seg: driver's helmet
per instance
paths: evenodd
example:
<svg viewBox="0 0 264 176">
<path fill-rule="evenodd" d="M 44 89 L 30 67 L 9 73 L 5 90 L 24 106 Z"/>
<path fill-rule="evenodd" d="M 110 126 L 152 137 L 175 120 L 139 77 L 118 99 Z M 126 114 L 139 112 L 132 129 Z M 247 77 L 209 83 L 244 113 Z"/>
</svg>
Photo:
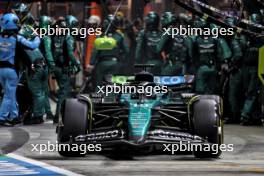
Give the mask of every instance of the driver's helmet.
<svg viewBox="0 0 264 176">
<path fill-rule="evenodd" d="M 150 73 L 145 71 L 144 71 L 137 73 L 135 76 L 135 81 L 138 82 L 154 82 L 154 78 L 153 74 Z"/>
</svg>

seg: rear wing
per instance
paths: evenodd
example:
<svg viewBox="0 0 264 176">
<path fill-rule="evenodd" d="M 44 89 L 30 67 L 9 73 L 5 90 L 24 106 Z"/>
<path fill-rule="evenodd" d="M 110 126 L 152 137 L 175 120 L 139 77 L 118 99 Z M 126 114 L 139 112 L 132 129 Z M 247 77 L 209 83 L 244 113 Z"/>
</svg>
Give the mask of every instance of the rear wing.
<svg viewBox="0 0 264 176">
<path fill-rule="evenodd" d="M 174 86 L 182 84 L 191 84 L 193 83 L 195 78 L 194 75 L 185 75 L 183 76 L 154 76 L 154 83 L 161 85 L 168 86 Z M 135 80 L 135 76 L 116 76 L 112 75 L 109 81 L 112 83 L 116 84 L 120 84 L 122 85 L 127 83 L 132 82 Z"/>
</svg>

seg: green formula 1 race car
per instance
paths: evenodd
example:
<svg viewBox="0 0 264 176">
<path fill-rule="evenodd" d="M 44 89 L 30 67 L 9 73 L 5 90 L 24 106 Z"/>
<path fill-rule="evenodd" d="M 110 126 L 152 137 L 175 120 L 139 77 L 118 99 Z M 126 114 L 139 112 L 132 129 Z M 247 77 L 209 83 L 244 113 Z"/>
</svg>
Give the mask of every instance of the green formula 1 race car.
<svg viewBox="0 0 264 176">
<path fill-rule="evenodd" d="M 194 76 L 154 76 L 146 71 L 142 71 L 132 76 L 111 76 L 106 79 L 105 88 L 113 87 L 114 86 L 130 88 L 128 92 L 122 90 L 117 93 L 113 93 L 98 91 L 95 93 L 81 93 L 75 98 L 68 99 L 64 102 L 60 119 L 57 128 L 58 144 L 75 144 L 79 145 L 86 144 L 100 144 L 103 150 L 117 151 L 127 150 L 126 154 L 148 153 L 163 151 L 165 144 L 198 144 L 202 146 L 201 150 L 197 151 L 191 151 L 197 158 L 216 158 L 220 156 L 221 152 L 219 148 L 216 152 L 211 147 L 208 151 L 202 149 L 207 146 L 220 146 L 223 142 L 222 103 L 221 97 L 214 95 L 195 95 L 192 91 Z M 84 156 L 85 154 L 78 151 L 60 151 L 61 156 Z M 138 91 L 140 86 L 144 91 Z M 146 91 L 148 89 L 153 91 Z"/>
</svg>

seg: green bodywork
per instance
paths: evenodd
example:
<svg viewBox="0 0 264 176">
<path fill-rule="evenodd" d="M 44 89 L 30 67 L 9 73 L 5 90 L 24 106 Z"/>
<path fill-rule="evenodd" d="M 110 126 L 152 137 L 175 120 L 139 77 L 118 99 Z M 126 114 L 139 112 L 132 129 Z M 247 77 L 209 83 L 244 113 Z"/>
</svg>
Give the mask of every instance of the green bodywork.
<svg viewBox="0 0 264 176">
<path fill-rule="evenodd" d="M 135 140 L 139 143 L 144 139 L 146 135 L 149 130 L 150 124 L 152 117 L 152 109 L 160 105 L 164 105 L 172 103 L 170 99 L 167 97 L 163 95 L 162 93 L 154 95 L 157 96 L 154 98 L 150 98 L 146 97 L 142 98 L 138 97 L 139 98 L 132 98 L 132 94 L 122 94 L 121 97 L 120 102 L 125 104 L 128 106 L 129 112 L 128 120 L 129 134 L 129 139 L 134 140 Z M 179 84 L 190 83 L 190 80 L 193 80 L 194 76 L 176 76 L 172 77 L 166 76 L 162 76 L 158 77 L 154 77 L 154 83 L 161 86 L 162 85 L 175 85 Z M 134 76 L 113 76 L 112 79 L 112 83 L 119 84 L 123 85 L 129 82 L 135 78 Z"/>
<path fill-rule="evenodd" d="M 128 121 L 129 131 L 129 139 L 137 139 L 138 141 L 143 140 L 146 135 L 150 125 L 152 115 L 152 108 L 161 104 L 161 95 L 160 95 L 155 99 L 131 99 L 131 94 L 123 94 L 121 98 L 121 102 L 128 104 L 129 110 L 129 117 Z"/>
</svg>

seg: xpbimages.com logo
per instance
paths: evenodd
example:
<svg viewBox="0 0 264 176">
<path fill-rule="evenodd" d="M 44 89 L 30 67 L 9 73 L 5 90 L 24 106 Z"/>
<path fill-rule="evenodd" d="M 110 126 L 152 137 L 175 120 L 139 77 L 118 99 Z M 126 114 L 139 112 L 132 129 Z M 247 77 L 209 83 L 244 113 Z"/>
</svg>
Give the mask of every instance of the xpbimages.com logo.
<svg viewBox="0 0 264 176">
<path fill-rule="evenodd" d="M 69 144 L 65 143 L 65 144 L 58 143 L 58 141 L 57 141 L 54 143 L 47 141 L 47 143 L 37 144 L 31 144 L 31 152 L 36 152 L 40 154 L 42 154 L 45 152 L 60 152 L 58 151 L 67 152 L 80 152 L 80 154 L 85 154 L 88 152 L 98 152 L 102 151 L 102 147 L 101 144 Z"/>
<path fill-rule="evenodd" d="M 164 33 L 163 34 L 163 35 L 167 35 L 173 37 L 171 38 L 175 38 L 177 36 L 212 36 L 212 38 L 217 38 L 220 36 L 233 36 L 235 33 L 233 28 L 223 28 L 219 27 L 211 28 L 199 28 L 191 27 L 190 25 L 186 26 L 180 25 L 179 27 L 175 27 L 163 28 Z"/>
<path fill-rule="evenodd" d="M 80 36 L 80 38 L 85 38 L 90 35 L 94 35 L 98 36 L 102 35 L 102 29 L 100 28 L 73 28 L 59 27 L 58 25 L 54 26 L 56 27 L 48 25 L 48 27 L 46 28 L 32 28 L 32 35 L 37 35 L 41 38 L 42 38 L 47 35 L 50 36 L 62 36 L 69 35 L 76 36 Z"/>
<path fill-rule="evenodd" d="M 232 144 L 225 144 L 217 145 L 219 144 L 199 143 L 191 143 L 190 141 L 186 142 L 188 143 L 180 141 L 180 143 L 174 144 L 163 144 L 163 152 L 168 152 L 173 155 L 177 153 L 178 152 L 207 152 L 212 151 L 213 154 L 217 154 L 219 151 L 226 152 L 224 151 L 230 152 L 234 151 L 234 145 Z"/>
<path fill-rule="evenodd" d="M 143 94 L 147 96 L 151 96 L 157 94 L 164 94 L 168 93 L 168 86 L 164 86 L 156 85 L 157 86 L 141 85 L 136 86 L 128 85 L 122 85 L 112 84 L 114 85 L 98 86 L 97 87 L 98 91 L 96 92 L 99 94 L 104 94 L 107 96 L 111 94 Z"/>
</svg>

